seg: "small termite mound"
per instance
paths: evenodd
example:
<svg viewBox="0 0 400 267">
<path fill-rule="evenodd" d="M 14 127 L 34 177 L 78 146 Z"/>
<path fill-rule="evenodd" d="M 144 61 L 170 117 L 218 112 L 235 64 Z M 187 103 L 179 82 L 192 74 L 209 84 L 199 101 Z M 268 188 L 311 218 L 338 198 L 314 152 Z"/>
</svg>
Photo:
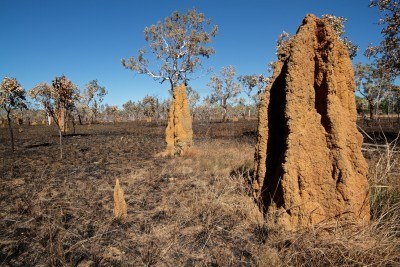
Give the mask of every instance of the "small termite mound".
<svg viewBox="0 0 400 267">
<path fill-rule="evenodd" d="M 122 223 L 125 223 L 127 218 L 127 206 L 124 198 L 124 194 L 123 190 L 120 185 L 118 179 L 116 179 L 116 183 L 114 189 L 114 218 Z"/>
<path fill-rule="evenodd" d="M 297 32 L 279 52 L 272 79 L 261 100 L 259 112 L 258 139 L 255 156 L 255 177 L 253 181 L 254 196 L 263 204 L 267 221 L 289 230 L 294 230 L 334 222 L 368 222 L 370 218 L 369 201 L 369 192 L 367 178 L 367 164 L 361 152 L 362 138 L 356 127 L 355 83 L 353 69 L 347 48 L 338 38 L 327 22 L 308 14 Z"/>
</svg>

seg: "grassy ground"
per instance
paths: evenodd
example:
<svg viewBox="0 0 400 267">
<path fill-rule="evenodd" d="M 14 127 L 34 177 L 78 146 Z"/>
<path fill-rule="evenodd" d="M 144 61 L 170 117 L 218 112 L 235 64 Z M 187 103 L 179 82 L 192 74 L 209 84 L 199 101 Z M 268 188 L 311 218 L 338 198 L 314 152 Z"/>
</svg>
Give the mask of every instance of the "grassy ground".
<svg viewBox="0 0 400 267">
<path fill-rule="evenodd" d="M 364 146 L 364 152 L 370 166 L 371 201 L 373 219 L 369 226 L 361 229 L 352 225 L 329 228 L 319 226 L 306 231 L 290 233 L 266 225 L 258 208 L 252 199 L 248 183 L 252 168 L 256 122 L 239 122 L 235 123 L 195 123 L 195 148 L 183 158 L 154 158 L 164 147 L 163 137 L 165 125 L 151 123 L 125 123 L 77 127 L 77 135 L 64 137 L 64 160 L 59 159 L 56 130 L 43 126 L 24 127 L 24 131 L 17 134 L 17 152 L 9 154 L 7 129 L 0 129 L 0 265 L 23 266 L 261 266 L 396 266 L 400 260 L 399 154 L 394 141 L 387 146 Z M 116 178 L 120 179 L 128 206 L 128 219 L 124 225 L 113 220 L 113 188 Z"/>
</svg>

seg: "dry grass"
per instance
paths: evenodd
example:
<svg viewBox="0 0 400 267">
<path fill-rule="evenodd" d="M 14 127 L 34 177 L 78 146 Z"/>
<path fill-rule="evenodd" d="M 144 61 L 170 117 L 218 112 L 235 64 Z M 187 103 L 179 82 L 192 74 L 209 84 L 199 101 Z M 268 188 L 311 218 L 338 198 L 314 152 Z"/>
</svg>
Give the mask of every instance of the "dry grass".
<svg viewBox="0 0 400 267">
<path fill-rule="evenodd" d="M 252 155 L 252 146 L 244 147 L 236 142 L 215 141 L 210 143 L 198 144 L 195 150 L 180 159 L 172 159 L 162 169 L 160 173 L 162 193 L 158 198 L 157 206 L 152 213 L 152 217 L 162 222 L 148 221 L 148 231 L 144 235 L 135 235 L 138 242 L 142 240 L 158 240 L 151 245 L 151 249 L 156 249 L 157 253 L 147 253 L 153 257 L 150 261 L 158 265 L 167 265 L 188 266 L 207 265 L 222 266 L 243 265 L 254 262 L 253 254 L 255 249 L 253 239 L 253 228 L 264 220 L 257 207 L 248 195 L 248 190 L 242 180 L 241 176 L 230 175 L 231 171 L 242 167 Z M 137 183 L 141 180 L 140 175 L 136 175 Z M 140 214 L 145 218 L 149 214 Z"/>
<path fill-rule="evenodd" d="M 181 158 L 155 158 L 151 156 L 163 148 L 162 140 L 163 126 L 154 129 L 156 138 L 147 141 L 129 133 L 108 139 L 97 148 L 100 152 L 94 155 L 91 147 L 87 154 L 88 162 L 78 163 L 55 163 L 55 167 L 33 160 L 30 166 L 23 157 L 14 159 L 16 163 L 3 166 L 4 176 L 0 183 L 2 203 L 7 203 L 0 208 L 0 265 L 21 266 L 37 265 L 56 266 L 398 266 L 400 261 L 400 222 L 399 155 L 396 141 L 385 147 L 364 151 L 370 166 L 372 221 L 368 226 L 351 225 L 336 227 L 322 225 L 305 231 L 285 232 L 267 225 L 252 198 L 248 182 L 253 166 L 254 141 L 250 137 L 213 139 L 208 137 L 196 140 L 196 147 Z M 116 177 L 124 189 L 129 215 L 124 225 L 113 219 L 113 188 Z M 135 145 L 146 145 L 151 154 L 141 158 L 137 157 L 120 166 L 114 158 L 134 154 Z M 66 141 L 66 154 L 83 145 L 75 138 L 69 147 Z M 113 150 L 113 139 L 121 141 L 130 140 Z M 26 171 L 33 168 L 37 169 L 28 176 Z M 90 177 L 80 170 L 88 170 Z M 131 142 L 138 142 L 130 147 Z"/>
<path fill-rule="evenodd" d="M 393 155 L 394 143 L 389 150 L 384 150 L 374 155 L 370 173 L 372 213 L 373 219 L 369 226 L 349 225 L 332 227 L 321 225 L 313 229 L 296 232 L 284 232 L 266 225 L 256 205 L 249 196 L 250 192 L 245 179 L 252 169 L 253 147 L 229 141 L 213 141 L 197 146 L 197 150 L 182 160 L 173 159 L 162 173 L 166 180 L 174 185 L 166 193 L 169 197 L 158 207 L 168 215 L 168 229 L 154 229 L 161 240 L 170 235 L 167 250 L 162 250 L 154 261 L 160 264 L 172 265 L 255 266 L 396 266 L 400 262 L 399 209 L 399 190 L 395 176 L 399 173 L 395 170 L 398 158 Z M 171 254 L 180 256 L 171 258 Z M 381 180 L 373 180 L 378 176 Z"/>
</svg>

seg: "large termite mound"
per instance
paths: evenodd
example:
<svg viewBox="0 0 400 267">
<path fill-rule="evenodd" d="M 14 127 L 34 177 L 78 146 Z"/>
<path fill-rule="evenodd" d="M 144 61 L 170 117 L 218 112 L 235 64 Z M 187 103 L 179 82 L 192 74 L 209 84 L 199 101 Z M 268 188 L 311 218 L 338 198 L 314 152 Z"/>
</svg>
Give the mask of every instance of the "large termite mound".
<svg viewBox="0 0 400 267">
<path fill-rule="evenodd" d="M 272 80 L 261 100 L 259 112 L 258 139 L 255 158 L 255 177 L 253 183 L 255 197 L 263 201 L 268 221 L 292 230 L 308 227 L 318 224 L 341 221 L 366 222 L 370 219 L 369 208 L 367 174 L 367 165 L 361 152 L 362 138 L 356 127 L 355 84 L 353 71 L 349 54 L 346 48 L 326 21 L 317 18 L 313 15 L 307 15 L 297 32 L 279 52 Z"/>
<path fill-rule="evenodd" d="M 183 84 L 174 89 L 173 93 L 173 97 L 171 105 L 168 116 L 168 122 L 166 132 L 166 137 L 167 149 L 165 153 L 167 155 L 181 155 L 187 151 L 192 144 L 193 131 L 192 128 L 192 119 L 190 113 L 189 105 L 187 99 L 186 88 Z"/>
</svg>

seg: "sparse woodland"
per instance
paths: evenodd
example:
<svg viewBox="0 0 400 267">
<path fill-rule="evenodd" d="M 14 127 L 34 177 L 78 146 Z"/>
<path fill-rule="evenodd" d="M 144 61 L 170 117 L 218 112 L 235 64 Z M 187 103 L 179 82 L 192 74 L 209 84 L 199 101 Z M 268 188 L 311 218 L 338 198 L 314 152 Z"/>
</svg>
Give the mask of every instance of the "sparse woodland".
<svg viewBox="0 0 400 267">
<path fill-rule="evenodd" d="M 203 69 L 203 61 L 211 62 L 218 52 L 212 45 L 218 41 L 219 29 L 207 15 L 192 9 L 184 13 L 176 12 L 143 30 L 147 45 L 135 55 L 122 60 L 122 68 L 169 85 L 169 99 L 149 94 L 139 100 L 128 100 L 121 106 L 110 105 L 105 99 L 113 91 L 91 76 L 84 88 L 79 88 L 69 77 L 55 73 L 53 81 L 40 83 L 32 88 L 23 88 L 16 77 L 4 77 L 0 86 L 0 266 L 400 266 L 400 130 L 399 44 L 400 10 L 398 0 L 372 0 L 369 7 L 381 13 L 382 42 L 362 51 L 345 35 L 346 18 L 326 14 L 319 19 L 311 15 L 305 18 L 296 34 L 281 33 L 276 44 L 276 61 L 258 73 L 240 73 L 230 64 L 213 72 Z M 205 73 L 209 76 L 208 95 L 202 98 L 191 82 Z M 357 53 L 365 53 L 368 63 L 351 64 Z"/>
</svg>

